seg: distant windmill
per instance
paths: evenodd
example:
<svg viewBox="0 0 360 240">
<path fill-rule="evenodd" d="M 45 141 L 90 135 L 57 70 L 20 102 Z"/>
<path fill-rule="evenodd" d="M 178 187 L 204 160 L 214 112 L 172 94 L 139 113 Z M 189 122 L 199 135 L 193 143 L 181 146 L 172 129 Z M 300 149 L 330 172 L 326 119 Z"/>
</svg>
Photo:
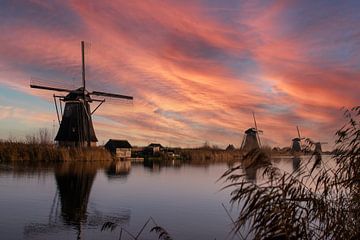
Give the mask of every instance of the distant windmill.
<svg viewBox="0 0 360 240">
<path fill-rule="evenodd" d="M 263 133 L 263 131 L 258 129 L 256 120 L 255 115 L 253 112 L 253 117 L 255 128 L 253 127 L 246 130 L 245 133 L 240 149 L 245 152 L 248 152 L 254 149 L 258 149 L 261 147 L 261 143 L 259 135 L 259 133 Z"/>
<path fill-rule="evenodd" d="M 292 143 L 291 150 L 293 152 L 301 152 L 302 148 L 301 150 L 301 141 L 306 138 L 301 137 L 299 128 L 297 127 L 299 126 L 296 126 L 298 135 L 298 137 L 292 139 Z"/>
<path fill-rule="evenodd" d="M 33 88 L 69 93 L 65 96 L 53 95 L 58 119 L 60 127 L 56 136 L 55 139 L 60 146 L 96 146 L 97 138 L 94 129 L 91 117 L 98 108 L 105 102 L 105 98 L 114 98 L 132 100 L 132 96 L 123 95 L 97 91 L 90 92 L 86 89 L 85 72 L 85 68 L 84 41 L 81 42 L 82 62 L 82 86 L 73 90 L 51 86 L 38 85 L 32 81 L 30 83 L 30 87 Z M 91 113 L 90 109 L 90 103 L 97 102 L 99 103 Z M 57 99 L 58 99 L 60 108 L 60 113 L 62 117 L 61 121 L 59 115 Z M 104 97 L 104 99 L 95 99 L 91 96 L 97 96 Z M 62 114 L 62 107 L 61 102 L 66 103 Z"/>
<path fill-rule="evenodd" d="M 312 145 L 314 145 L 315 146 L 314 151 L 315 154 L 322 154 L 322 145 L 325 144 L 329 144 L 326 142 L 316 142 L 314 141 L 309 138 L 307 138 L 306 141 Z"/>
</svg>

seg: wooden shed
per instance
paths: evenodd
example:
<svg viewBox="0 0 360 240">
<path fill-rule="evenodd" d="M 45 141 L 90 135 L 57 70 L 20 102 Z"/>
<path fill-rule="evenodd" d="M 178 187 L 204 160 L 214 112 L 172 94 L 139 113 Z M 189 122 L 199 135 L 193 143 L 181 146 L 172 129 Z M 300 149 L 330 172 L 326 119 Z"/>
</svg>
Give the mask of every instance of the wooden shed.
<svg viewBox="0 0 360 240">
<path fill-rule="evenodd" d="M 126 140 L 122 140 L 110 139 L 105 145 L 105 147 L 111 154 L 117 158 L 122 159 L 132 158 L 131 157 L 131 151 L 132 147 L 128 141 Z"/>
</svg>

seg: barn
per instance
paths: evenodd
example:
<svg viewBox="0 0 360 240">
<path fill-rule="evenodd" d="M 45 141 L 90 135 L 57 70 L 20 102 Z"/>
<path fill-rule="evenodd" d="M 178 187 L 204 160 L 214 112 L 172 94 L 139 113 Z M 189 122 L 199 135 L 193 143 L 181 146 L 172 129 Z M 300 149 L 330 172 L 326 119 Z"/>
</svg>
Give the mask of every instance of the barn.
<svg viewBox="0 0 360 240">
<path fill-rule="evenodd" d="M 131 151 L 132 147 L 128 141 L 127 140 L 123 140 L 109 139 L 109 141 L 105 144 L 105 148 L 114 156 L 119 159 L 124 159 L 131 158 Z"/>
</svg>

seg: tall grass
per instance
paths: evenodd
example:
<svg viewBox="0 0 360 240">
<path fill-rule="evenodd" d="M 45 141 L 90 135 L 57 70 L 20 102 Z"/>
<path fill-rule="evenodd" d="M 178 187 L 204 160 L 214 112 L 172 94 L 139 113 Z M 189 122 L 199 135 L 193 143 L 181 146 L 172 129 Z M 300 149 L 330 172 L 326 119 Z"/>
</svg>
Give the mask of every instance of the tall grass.
<svg viewBox="0 0 360 240">
<path fill-rule="evenodd" d="M 111 154 L 106 150 L 100 147 L 88 148 L 74 148 L 58 147 L 54 145 L 50 144 L 32 143 L 14 142 L 8 141 L 2 141 L 0 144 L 0 162 L 26 161 L 37 162 L 49 162 L 72 161 L 105 161 L 112 160 Z"/>
<path fill-rule="evenodd" d="M 282 172 L 270 164 L 262 173 L 268 178 L 265 182 L 258 184 L 248 180 L 242 172 L 240 165 L 229 169 L 223 176 L 229 183 L 228 188 L 232 188 L 231 197 L 231 203 L 242 206 L 235 222 L 234 233 L 248 231 L 252 239 L 360 239 L 360 106 L 344 112 L 347 122 L 336 134 L 337 138 L 335 154 L 332 159 L 336 164 L 335 168 L 331 167 L 318 156 L 312 158 L 297 171 L 290 173 Z"/>
<path fill-rule="evenodd" d="M 229 151 L 219 149 L 209 148 L 200 148 L 196 149 L 183 149 L 179 150 L 179 154 L 181 155 L 184 160 L 187 160 L 194 164 L 199 163 L 199 164 L 204 163 L 228 162 L 236 161 L 240 159 L 241 155 L 241 153 L 239 150 Z"/>
</svg>

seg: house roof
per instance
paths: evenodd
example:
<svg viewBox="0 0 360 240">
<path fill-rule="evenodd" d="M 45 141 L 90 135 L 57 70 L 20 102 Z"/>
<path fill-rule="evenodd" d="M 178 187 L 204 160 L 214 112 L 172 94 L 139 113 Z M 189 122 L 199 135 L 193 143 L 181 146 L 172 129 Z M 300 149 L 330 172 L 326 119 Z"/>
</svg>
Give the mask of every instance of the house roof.
<svg viewBox="0 0 360 240">
<path fill-rule="evenodd" d="M 105 145 L 105 147 L 110 148 L 132 148 L 132 147 L 128 141 L 126 140 L 109 139 L 109 140 Z"/>
<path fill-rule="evenodd" d="M 163 146 L 161 144 L 157 143 L 152 143 L 147 146 L 149 147 L 158 147 L 163 148 Z"/>
</svg>

